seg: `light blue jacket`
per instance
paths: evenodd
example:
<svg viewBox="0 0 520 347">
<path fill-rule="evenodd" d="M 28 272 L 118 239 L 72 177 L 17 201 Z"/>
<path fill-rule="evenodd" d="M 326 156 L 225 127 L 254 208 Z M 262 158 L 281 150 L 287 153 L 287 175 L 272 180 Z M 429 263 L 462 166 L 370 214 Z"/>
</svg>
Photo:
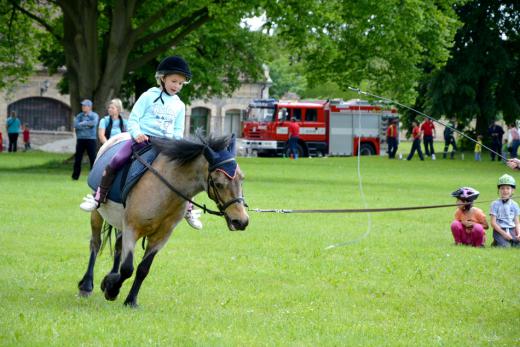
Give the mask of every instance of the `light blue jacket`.
<svg viewBox="0 0 520 347">
<path fill-rule="evenodd" d="M 17 118 L 9 117 L 6 122 L 7 128 L 7 132 L 10 133 L 20 133 L 21 131 L 21 123 L 19 118 Z"/>
<path fill-rule="evenodd" d="M 134 105 L 128 120 L 128 130 L 133 139 L 141 134 L 159 137 L 176 138 L 183 138 L 185 122 L 185 105 L 176 94 L 171 96 L 163 92 L 160 99 L 161 89 L 153 87 L 142 94 Z M 164 103 L 161 101 L 161 97 Z"/>
<path fill-rule="evenodd" d="M 74 127 L 76 130 L 76 135 L 77 139 L 92 139 L 97 140 L 97 135 L 96 131 L 98 123 L 99 117 L 97 113 L 92 111 L 87 114 L 80 112 L 75 118 Z"/>
</svg>

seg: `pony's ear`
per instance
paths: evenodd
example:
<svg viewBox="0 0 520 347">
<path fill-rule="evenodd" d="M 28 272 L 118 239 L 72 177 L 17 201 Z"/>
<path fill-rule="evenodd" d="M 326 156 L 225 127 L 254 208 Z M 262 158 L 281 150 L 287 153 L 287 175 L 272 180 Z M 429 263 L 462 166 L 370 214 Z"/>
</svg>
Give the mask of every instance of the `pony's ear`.
<svg viewBox="0 0 520 347">
<path fill-rule="evenodd" d="M 230 153 L 234 156 L 236 155 L 236 138 L 234 132 L 231 136 L 227 150 Z"/>
<path fill-rule="evenodd" d="M 214 162 L 217 156 L 217 153 L 210 148 L 209 146 L 205 146 L 203 152 L 206 159 L 210 164 Z"/>
</svg>

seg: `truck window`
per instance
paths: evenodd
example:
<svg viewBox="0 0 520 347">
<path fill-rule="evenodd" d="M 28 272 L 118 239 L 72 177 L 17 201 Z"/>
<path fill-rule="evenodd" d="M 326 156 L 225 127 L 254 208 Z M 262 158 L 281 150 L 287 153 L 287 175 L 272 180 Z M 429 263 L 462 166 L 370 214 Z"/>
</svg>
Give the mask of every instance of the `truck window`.
<svg viewBox="0 0 520 347">
<path fill-rule="evenodd" d="M 284 108 L 280 108 L 278 112 L 278 121 L 283 122 L 281 121 L 286 121 L 290 119 L 289 117 L 289 113 L 288 109 Z"/>
<path fill-rule="evenodd" d="M 305 120 L 309 122 L 316 122 L 318 118 L 317 113 L 317 109 L 307 109 L 305 115 Z"/>
<path fill-rule="evenodd" d="M 291 116 L 295 118 L 297 121 L 301 121 L 302 119 L 302 109 L 298 108 L 296 108 L 291 111 L 293 111 Z"/>
</svg>

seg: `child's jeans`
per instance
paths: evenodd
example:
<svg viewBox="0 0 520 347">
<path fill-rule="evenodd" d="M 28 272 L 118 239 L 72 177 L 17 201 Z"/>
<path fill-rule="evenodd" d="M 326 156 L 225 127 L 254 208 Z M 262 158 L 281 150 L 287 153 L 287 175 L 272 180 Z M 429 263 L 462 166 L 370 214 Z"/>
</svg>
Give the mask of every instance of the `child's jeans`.
<svg viewBox="0 0 520 347">
<path fill-rule="evenodd" d="M 471 245 L 474 247 L 480 247 L 485 244 L 486 236 L 483 226 L 475 222 L 470 232 L 467 231 L 465 227 L 460 221 L 456 220 L 451 223 L 451 230 L 456 244 L 460 244 Z"/>
<path fill-rule="evenodd" d="M 520 247 L 520 244 L 518 240 L 514 237 L 515 233 L 515 228 L 503 228 L 506 232 L 510 234 L 513 238 L 512 240 L 506 240 L 501 234 L 494 230 L 493 233 L 493 238 L 497 247 Z"/>
<path fill-rule="evenodd" d="M 481 161 L 481 152 L 475 152 L 475 161 Z"/>
</svg>

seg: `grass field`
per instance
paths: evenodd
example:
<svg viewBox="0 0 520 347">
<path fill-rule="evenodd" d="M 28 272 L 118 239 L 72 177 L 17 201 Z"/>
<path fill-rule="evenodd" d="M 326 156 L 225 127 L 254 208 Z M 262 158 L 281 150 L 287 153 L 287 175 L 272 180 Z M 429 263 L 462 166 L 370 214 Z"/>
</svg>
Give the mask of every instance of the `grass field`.
<svg viewBox="0 0 520 347">
<path fill-rule="evenodd" d="M 108 303 L 99 289 L 99 283 L 112 264 L 108 250 L 99 257 L 95 273 L 95 291 L 90 298 L 77 298 L 77 283 L 87 267 L 90 232 L 87 215 L 77 207 L 88 190 L 85 182 L 86 168 L 78 182 L 70 180 L 71 166 L 62 162 L 68 156 L 31 152 L 0 155 L 0 346 L 397 346 L 520 346 L 520 251 L 490 248 L 491 233 L 488 229 L 487 248 L 454 247 L 449 227 L 455 208 L 370 214 L 262 214 L 251 212 L 250 225 L 246 231 L 234 233 L 228 231 L 223 220 L 213 216 L 203 215 L 204 229 L 197 232 L 182 222 L 168 244 L 158 255 L 140 293 L 138 310 L 122 306 L 132 281 L 126 282 L 117 301 Z M 467 154 L 466 160 L 391 161 L 383 157 L 362 157 L 360 163 L 363 190 L 369 208 L 453 203 L 450 192 L 463 185 L 473 186 L 481 192 L 479 207 L 488 212 L 490 201 L 497 197 L 496 180 L 504 173 L 513 173 L 503 165 L 488 160 L 476 164 Z M 240 158 L 239 163 L 246 175 L 245 194 L 251 208 L 309 209 L 365 207 L 360 193 L 356 158 L 305 158 L 295 161 L 284 159 Z M 347 246 L 326 250 L 327 245 L 350 241 Z M 212 205 L 202 193 L 196 200 Z"/>
</svg>

